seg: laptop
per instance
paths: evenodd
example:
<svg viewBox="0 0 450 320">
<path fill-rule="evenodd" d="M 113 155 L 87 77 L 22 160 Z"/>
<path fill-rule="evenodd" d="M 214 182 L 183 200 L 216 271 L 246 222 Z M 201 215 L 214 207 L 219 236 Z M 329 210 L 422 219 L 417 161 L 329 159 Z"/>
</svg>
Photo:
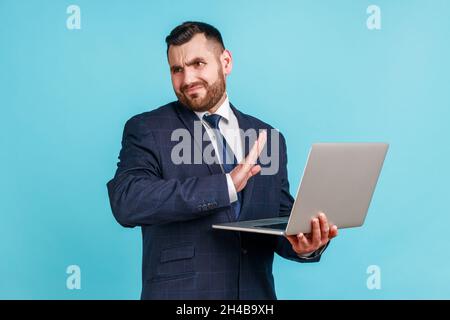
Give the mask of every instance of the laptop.
<svg viewBox="0 0 450 320">
<path fill-rule="evenodd" d="M 315 143 L 311 147 L 303 174 L 291 212 L 289 216 L 218 224 L 211 225 L 215 229 L 260 233 L 283 236 L 311 232 L 311 219 L 318 216 L 319 212 L 325 212 L 330 223 L 336 225 L 339 229 L 362 226 L 364 222 L 389 146 L 387 143 Z"/>
</svg>

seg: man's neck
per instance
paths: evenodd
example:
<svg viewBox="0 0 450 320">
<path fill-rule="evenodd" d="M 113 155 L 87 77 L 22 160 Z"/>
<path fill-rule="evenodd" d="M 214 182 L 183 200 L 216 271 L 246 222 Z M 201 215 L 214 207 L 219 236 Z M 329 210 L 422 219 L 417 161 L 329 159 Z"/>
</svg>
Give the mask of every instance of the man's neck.
<svg viewBox="0 0 450 320">
<path fill-rule="evenodd" d="M 223 103 L 227 97 L 227 95 L 225 92 L 220 100 L 215 106 L 208 110 L 209 113 L 211 114 L 215 113 L 218 109 Z"/>
</svg>

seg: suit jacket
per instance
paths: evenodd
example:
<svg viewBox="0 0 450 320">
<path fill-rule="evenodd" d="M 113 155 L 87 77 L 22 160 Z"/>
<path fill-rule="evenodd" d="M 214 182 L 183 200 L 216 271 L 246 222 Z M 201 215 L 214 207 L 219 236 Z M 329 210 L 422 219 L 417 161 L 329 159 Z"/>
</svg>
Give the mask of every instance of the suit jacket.
<svg viewBox="0 0 450 320">
<path fill-rule="evenodd" d="M 171 158 L 172 148 L 180 141 L 171 141 L 171 134 L 175 129 L 184 128 L 194 137 L 194 122 L 199 120 L 194 112 L 176 101 L 133 117 L 125 124 L 117 171 L 113 179 L 107 183 L 109 198 L 114 217 L 124 227 L 141 227 L 143 239 L 142 284 L 141 299 L 276 299 L 272 266 L 275 252 L 285 258 L 300 262 L 319 262 L 321 252 L 310 258 L 299 258 L 285 237 L 211 229 L 212 224 L 230 222 L 235 220 L 228 193 L 226 177 L 219 164 L 174 164 Z M 288 184 L 286 146 L 284 137 L 280 133 L 279 170 L 275 175 L 258 175 L 251 178 L 242 193 L 240 221 L 289 215 L 293 203 Z M 241 129 L 268 129 L 267 147 L 270 147 L 270 125 L 239 111 L 230 104 Z M 204 149 L 209 142 L 202 139 L 192 139 L 192 148 Z M 246 142 L 244 155 L 248 154 L 249 146 Z"/>
</svg>

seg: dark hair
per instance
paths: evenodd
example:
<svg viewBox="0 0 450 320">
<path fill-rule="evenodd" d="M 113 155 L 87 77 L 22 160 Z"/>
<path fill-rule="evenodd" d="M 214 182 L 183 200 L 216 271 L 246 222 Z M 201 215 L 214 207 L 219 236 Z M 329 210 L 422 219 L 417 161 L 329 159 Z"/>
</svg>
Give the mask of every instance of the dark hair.
<svg viewBox="0 0 450 320">
<path fill-rule="evenodd" d="M 220 33 L 216 28 L 209 24 L 201 22 L 191 21 L 187 21 L 174 28 L 171 32 L 166 38 L 167 48 L 167 56 L 169 49 L 170 45 L 180 45 L 184 44 L 188 42 L 192 39 L 195 34 L 199 34 L 203 33 L 207 39 L 216 41 L 221 46 L 222 52 L 225 48 L 222 37 Z"/>
</svg>

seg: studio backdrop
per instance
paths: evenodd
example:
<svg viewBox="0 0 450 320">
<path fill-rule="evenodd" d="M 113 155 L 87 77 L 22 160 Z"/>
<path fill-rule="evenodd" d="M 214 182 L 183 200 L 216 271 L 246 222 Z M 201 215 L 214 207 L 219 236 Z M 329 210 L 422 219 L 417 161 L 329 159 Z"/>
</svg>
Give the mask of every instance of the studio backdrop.
<svg viewBox="0 0 450 320">
<path fill-rule="evenodd" d="M 389 142 L 390 148 L 364 226 L 360 228 L 341 230 L 318 264 L 300 264 L 275 257 L 274 272 L 277 294 L 280 299 L 349 299 L 450 298 L 449 210 L 450 138 L 450 2 L 445 0 L 307 1 L 176 1 L 0 0 L 0 299 L 136 299 L 140 296 L 142 247 L 140 229 L 123 229 L 112 216 L 105 183 L 114 176 L 124 123 L 133 115 L 154 109 L 176 99 L 171 83 L 164 39 L 175 26 L 187 20 L 203 21 L 218 27 L 234 60 L 233 72 L 227 80 L 229 100 L 245 112 L 267 121 L 286 136 L 291 193 L 295 195 L 311 144 L 315 142 Z"/>
</svg>

